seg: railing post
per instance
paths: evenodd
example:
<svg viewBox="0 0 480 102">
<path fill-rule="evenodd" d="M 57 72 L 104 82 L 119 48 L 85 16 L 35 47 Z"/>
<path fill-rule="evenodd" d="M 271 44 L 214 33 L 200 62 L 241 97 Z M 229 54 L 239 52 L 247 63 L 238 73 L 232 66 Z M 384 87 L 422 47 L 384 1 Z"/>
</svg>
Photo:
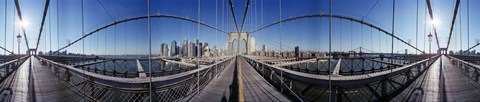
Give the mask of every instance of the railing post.
<svg viewBox="0 0 480 102">
<path fill-rule="evenodd" d="M 478 82 L 479 78 L 478 70 L 479 69 L 475 68 L 475 81 Z"/>
</svg>

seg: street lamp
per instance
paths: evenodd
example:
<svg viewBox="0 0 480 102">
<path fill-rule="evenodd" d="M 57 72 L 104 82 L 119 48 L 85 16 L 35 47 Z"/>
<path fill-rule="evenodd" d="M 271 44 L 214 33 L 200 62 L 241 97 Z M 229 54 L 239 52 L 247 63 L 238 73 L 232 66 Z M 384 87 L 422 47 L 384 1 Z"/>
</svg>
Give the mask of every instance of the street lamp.
<svg viewBox="0 0 480 102">
<path fill-rule="evenodd" d="M 431 33 L 431 31 L 428 36 L 429 40 L 428 38 L 429 42 L 429 52 L 431 55 L 431 45 L 432 37 L 433 37 Z"/>
<path fill-rule="evenodd" d="M 16 54 L 20 54 L 20 45 L 22 36 L 19 34 L 15 37 L 17 38 L 18 46 L 18 53 Z"/>
</svg>

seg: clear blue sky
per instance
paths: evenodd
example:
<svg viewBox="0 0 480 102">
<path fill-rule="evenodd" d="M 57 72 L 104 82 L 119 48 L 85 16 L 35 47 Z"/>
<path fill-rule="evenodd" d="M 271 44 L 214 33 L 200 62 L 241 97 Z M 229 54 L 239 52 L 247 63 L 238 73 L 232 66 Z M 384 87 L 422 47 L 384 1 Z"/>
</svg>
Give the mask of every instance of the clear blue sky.
<svg viewBox="0 0 480 102">
<path fill-rule="evenodd" d="M 282 29 L 279 24 L 253 34 L 257 42 L 257 49 L 260 49 L 261 45 L 266 44 L 269 49 L 280 50 L 280 41 L 283 45 L 283 50 L 293 50 L 293 46 L 300 46 L 301 50 L 316 51 L 328 51 L 328 18 L 309 18 L 282 23 Z M 116 25 L 86 38 L 84 42 L 86 54 L 148 54 L 147 20 L 143 19 Z M 199 20 L 228 32 L 235 32 L 235 28 L 232 15 L 227 0 L 201 0 L 199 8 L 197 0 L 151 0 L 150 14 L 154 15 L 159 14 L 174 15 Z M 57 12 L 57 0 L 51 0 L 50 9 L 50 22 L 48 17 L 39 47 L 40 51 L 56 50 L 77 39 L 82 36 L 82 25 L 81 0 L 59 0 L 59 7 Z M 329 0 L 281 0 L 281 10 L 279 0 L 264 0 L 262 5 L 262 0 L 252 0 L 245 23 L 243 31 L 252 31 L 262 26 L 280 20 L 280 14 L 282 19 L 309 14 L 329 13 Z M 223 33 L 201 26 L 199 32 L 195 23 L 174 19 L 160 18 L 153 18 L 151 23 L 152 27 L 152 49 L 155 54 L 159 52 L 160 43 L 166 43 L 170 46 L 171 40 L 176 40 L 179 45 L 184 38 L 192 41 L 200 35 L 200 41 L 209 43 L 212 48 L 214 44 L 221 48 L 225 48 L 227 36 Z M 345 20 L 333 19 L 332 46 L 332 51 L 346 51 L 361 47 L 380 52 L 391 52 L 391 37 L 365 26 Z M 96 0 L 84 0 L 84 25 L 86 33 L 113 22 L 108 13 L 116 20 L 140 16 L 148 15 L 147 0 L 99 0 L 104 6 L 108 14 Z M 346 16 L 364 20 L 390 32 L 392 31 L 392 0 L 379 0 L 377 6 L 373 6 L 377 0 L 333 0 L 333 14 Z M 428 52 L 428 40 L 426 50 L 424 46 L 424 24 L 430 21 L 425 21 L 425 0 L 419 0 L 418 31 L 418 37 L 416 37 L 416 0 L 397 0 L 395 15 L 395 34 L 405 41 L 409 41 L 415 46 L 418 42 L 418 48 Z M 480 15 L 476 10 L 480 9 L 474 5 L 480 5 L 480 1 L 470 0 L 470 38 L 467 37 L 467 1 L 463 0 L 461 6 L 462 17 L 461 30 L 459 21 L 452 39 L 450 49 L 458 50 L 467 48 L 467 39 L 470 39 L 470 47 L 480 38 L 477 19 Z M 31 48 L 35 47 L 37 40 L 45 0 L 19 0 L 24 18 L 30 25 L 26 27 L 28 42 Z M 437 30 L 441 47 L 446 47 L 454 7 L 454 0 L 433 0 L 433 9 L 436 19 L 441 22 Z M 9 50 L 17 52 L 16 41 L 13 35 L 13 17 L 18 15 L 13 13 L 14 4 L 13 0 L 6 1 L 7 11 L 5 13 L 5 1 L 0 1 L 0 8 L 2 12 L 0 18 L 0 30 L 2 35 L 5 30 L 5 15 L 6 17 L 6 35 L 0 37 L 0 46 L 5 47 Z M 246 0 L 233 0 L 235 14 L 240 27 Z M 394 52 L 406 49 L 411 53 L 415 53 L 413 49 L 395 39 Z M 82 41 L 67 48 L 69 52 L 82 53 Z M 21 53 L 25 53 L 25 41 L 21 42 Z M 437 50 L 435 39 L 432 43 L 432 52 Z M 15 35 L 21 31 L 18 25 L 15 30 Z M 59 23 L 59 33 L 57 33 L 57 19 Z M 428 25 L 427 34 L 430 30 Z M 58 12 L 60 18 L 56 17 Z M 200 10 L 200 17 L 197 16 Z M 460 40 L 460 30 L 462 34 Z M 372 10 L 367 16 L 371 8 Z"/>
</svg>

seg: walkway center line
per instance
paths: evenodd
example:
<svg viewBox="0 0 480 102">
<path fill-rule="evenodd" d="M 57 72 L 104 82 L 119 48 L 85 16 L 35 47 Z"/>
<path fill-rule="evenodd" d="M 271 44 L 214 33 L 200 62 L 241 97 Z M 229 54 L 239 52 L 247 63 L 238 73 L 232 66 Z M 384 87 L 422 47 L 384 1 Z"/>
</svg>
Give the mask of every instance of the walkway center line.
<svg viewBox="0 0 480 102">
<path fill-rule="evenodd" d="M 237 58 L 238 70 L 238 74 L 239 88 L 239 102 L 244 102 L 243 85 L 242 70 L 241 64 L 239 62 Z"/>
</svg>

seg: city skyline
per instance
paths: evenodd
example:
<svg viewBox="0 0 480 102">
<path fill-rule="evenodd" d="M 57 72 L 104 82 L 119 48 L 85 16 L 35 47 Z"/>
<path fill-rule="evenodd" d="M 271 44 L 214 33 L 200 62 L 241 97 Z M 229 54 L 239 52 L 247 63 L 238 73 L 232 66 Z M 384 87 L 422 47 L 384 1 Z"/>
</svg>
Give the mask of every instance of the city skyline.
<svg viewBox="0 0 480 102">
<path fill-rule="evenodd" d="M 252 34 L 257 40 L 257 45 L 256 49 L 260 49 L 259 45 L 266 44 L 272 50 L 292 51 L 294 46 L 299 46 L 306 51 L 317 51 L 326 52 L 328 44 L 328 18 L 311 18 L 282 23 L 282 31 L 279 24 Z M 84 40 L 85 49 L 80 49 L 83 44 L 77 43 L 65 49 L 73 52 L 89 54 L 146 54 L 148 47 L 147 37 L 147 21 L 142 19 L 116 25 L 91 35 Z M 228 32 L 235 32 L 231 12 L 226 8 L 227 1 L 218 0 L 215 7 L 215 0 L 205 0 L 201 1 L 199 10 L 197 1 L 180 0 L 175 2 L 167 1 L 152 1 L 151 15 L 173 15 L 188 18 L 194 20 L 199 20 L 197 11 L 200 11 L 200 21 Z M 76 5 L 81 1 L 60 1 L 59 4 L 64 6 L 73 5 L 66 9 L 60 9 L 59 15 L 68 19 L 56 19 L 56 1 L 53 0 L 46 21 L 41 43 L 39 47 L 39 51 L 54 51 L 81 37 L 81 28 L 77 22 L 81 20 L 80 6 Z M 200 42 L 207 42 L 220 48 L 225 47 L 226 35 L 207 27 L 186 21 L 164 18 L 153 18 L 152 23 L 152 47 L 153 52 L 158 52 L 160 43 L 175 40 L 200 38 Z M 377 30 L 354 23 L 333 18 L 332 27 L 332 51 L 341 51 L 346 52 L 361 47 L 370 49 L 379 52 L 391 52 L 391 44 L 378 43 L 377 40 L 388 41 L 388 37 Z M 148 13 L 145 9 L 146 2 L 129 2 L 121 0 L 117 2 L 105 1 L 87 1 L 85 9 L 85 33 L 118 20 L 139 16 L 144 16 Z M 408 25 L 415 25 L 416 3 L 408 1 L 396 1 L 395 35 L 424 51 L 428 52 L 428 41 L 426 35 L 430 32 L 429 17 L 425 22 L 425 2 L 419 2 L 418 19 L 418 37 L 415 32 L 415 26 L 404 26 Z M 364 20 L 391 33 L 391 24 L 391 1 L 377 1 L 373 0 L 357 1 L 340 0 L 333 2 L 333 14 L 353 16 L 357 19 Z M 276 21 L 280 20 L 280 13 L 278 1 L 270 1 L 266 4 L 261 5 L 261 1 L 252 1 L 251 10 L 247 15 L 244 32 L 249 32 Z M 296 1 L 295 5 L 285 5 L 294 1 L 285 1 L 282 5 L 282 19 L 309 14 L 327 14 L 329 10 L 321 10 L 325 8 L 329 8 L 328 1 Z M 26 1 L 19 1 L 25 14 L 26 33 L 30 44 L 35 44 L 38 31 L 39 19 L 31 19 L 41 15 L 35 12 L 44 5 L 39 1 Z M 14 39 L 10 39 L 13 35 L 22 34 L 21 30 L 18 24 L 13 34 L 13 8 L 12 1 L 7 1 L 7 26 L 1 24 L 0 28 L 6 28 L 6 42 L 4 36 L 0 36 L 1 43 L 6 43 L 5 48 L 17 53 L 16 48 L 17 44 Z M 459 40 L 460 30 L 455 30 L 451 47 L 454 51 L 463 50 L 474 45 L 480 36 L 475 34 L 478 30 L 473 28 L 479 23 L 471 23 L 469 39 L 464 33 Z M 451 16 L 451 12 L 435 12 L 435 16 L 439 23 L 437 30 L 441 48 L 445 47 Z M 463 33 L 468 32 L 466 5 L 463 1 L 460 7 L 463 16 L 457 17 L 462 19 L 461 28 Z M 453 6 L 448 3 L 434 1 L 433 11 L 450 11 Z M 408 48 L 409 53 L 420 53 L 397 40 L 394 40 L 394 53 Z M 125 4 L 132 4 L 131 9 L 114 8 Z M 242 6 L 246 1 L 234 1 L 233 5 Z M 59 21 L 61 35 L 57 37 L 57 20 Z M 372 6 L 359 7 L 350 5 L 358 3 Z M 469 16 L 474 17 L 479 14 L 470 11 Z M 236 7 L 235 12 L 241 12 L 244 10 Z M 174 10 L 170 7 L 177 7 L 185 9 Z M 478 22 L 478 20 L 470 18 L 470 22 Z M 26 49 L 23 43 L 20 53 Z M 281 36 L 273 37 L 268 35 L 280 35 L 281 30 Z M 112 38 L 106 35 L 119 35 Z M 437 47 L 433 46 L 432 50 L 436 51 Z M 426 23 L 427 32 L 423 29 Z M 105 9 L 99 4 L 104 3 Z M 435 45 L 436 39 L 431 42 Z M 358 2 L 356 3 L 343 3 L 345 2 Z M 473 5 L 470 9 L 476 9 Z M 2 19 L 0 23 L 6 23 Z M 280 50 L 280 42 L 283 42 Z M 470 1 L 474 3 L 479 1 Z M 57 40 L 52 42 L 48 40 Z M 16 22 L 18 23 L 18 16 Z"/>
</svg>

